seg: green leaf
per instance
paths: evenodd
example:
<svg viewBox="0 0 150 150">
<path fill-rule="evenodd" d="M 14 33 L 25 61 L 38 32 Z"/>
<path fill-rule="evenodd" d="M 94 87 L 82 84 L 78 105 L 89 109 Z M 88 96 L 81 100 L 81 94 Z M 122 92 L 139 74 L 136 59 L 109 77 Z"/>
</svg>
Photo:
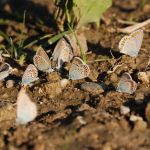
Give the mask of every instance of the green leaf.
<svg viewBox="0 0 150 150">
<path fill-rule="evenodd" d="M 48 42 L 50 45 L 54 43 L 65 35 L 71 32 L 70 29 L 69 31 L 65 31 L 60 33 L 55 36 L 54 36 L 48 40 Z"/>
<path fill-rule="evenodd" d="M 112 4 L 112 0 L 87 0 L 89 1 L 85 0 L 74 0 L 75 6 L 74 4 L 73 12 L 78 22 L 78 27 L 82 27 L 81 26 L 91 22 L 94 22 L 99 23 L 100 19 L 102 15 Z"/>
</svg>

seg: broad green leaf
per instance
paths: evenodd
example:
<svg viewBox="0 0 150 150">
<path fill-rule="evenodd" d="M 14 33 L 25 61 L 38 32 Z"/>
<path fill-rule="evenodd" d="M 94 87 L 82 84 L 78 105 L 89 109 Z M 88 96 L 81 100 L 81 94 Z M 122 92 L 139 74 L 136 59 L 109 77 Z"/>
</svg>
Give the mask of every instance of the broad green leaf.
<svg viewBox="0 0 150 150">
<path fill-rule="evenodd" d="M 82 27 L 81 26 L 91 22 L 94 22 L 99 23 L 100 19 L 102 15 L 106 10 L 107 9 L 112 5 L 112 0 L 87 0 L 89 1 L 85 0 L 74 0 L 75 6 L 74 4 L 73 12 L 78 22 L 78 27 Z"/>
</svg>

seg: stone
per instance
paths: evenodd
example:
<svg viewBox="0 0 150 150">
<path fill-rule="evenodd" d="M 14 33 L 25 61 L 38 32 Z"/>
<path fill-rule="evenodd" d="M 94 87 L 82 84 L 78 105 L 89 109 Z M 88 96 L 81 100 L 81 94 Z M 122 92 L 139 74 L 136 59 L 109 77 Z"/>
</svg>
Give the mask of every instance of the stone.
<svg viewBox="0 0 150 150">
<path fill-rule="evenodd" d="M 10 88 L 14 87 L 15 81 L 13 80 L 8 80 L 6 83 L 6 88 Z"/>
<path fill-rule="evenodd" d="M 85 91 L 89 92 L 93 94 L 99 94 L 104 92 L 104 88 L 105 88 L 103 84 L 100 84 L 92 82 L 87 82 L 85 83 L 84 83 L 81 85 L 81 89 Z"/>
<path fill-rule="evenodd" d="M 130 108 L 126 106 L 123 106 L 123 104 L 120 108 L 120 113 L 123 115 L 125 115 L 129 113 L 130 112 Z"/>
</svg>

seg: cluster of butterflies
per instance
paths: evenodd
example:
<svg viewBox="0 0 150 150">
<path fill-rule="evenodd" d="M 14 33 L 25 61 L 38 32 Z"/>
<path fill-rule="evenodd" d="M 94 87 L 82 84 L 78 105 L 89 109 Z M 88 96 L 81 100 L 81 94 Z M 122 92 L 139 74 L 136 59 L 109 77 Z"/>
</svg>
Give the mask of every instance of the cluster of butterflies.
<svg viewBox="0 0 150 150">
<path fill-rule="evenodd" d="M 43 72 L 45 72 L 49 73 L 55 71 L 55 69 L 59 70 L 62 66 L 64 62 L 70 62 L 71 60 L 73 58 L 71 65 L 70 69 L 69 70 L 69 79 L 75 80 L 82 79 L 86 77 L 90 74 L 90 69 L 89 67 L 81 58 L 77 57 L 73 57 L 73 55 L 70 49 L 65 45 L 64 41 L 62 41 L 64 45 L 61 45 L 61 47 L 56 46 L 56 47 L 53 53 L 53 60 L 57 61 L 57 66 L 56 68 L 52 68 L 51 61 L 48 56 L 47 54 L 42 47 L 39 47 L 33 59 L 34 65 L 32 64 L 28 65 L 28 66 L 23 75 L 22 80 L 22 85 L 26 86 L 35 81 L 38 80 L 38 73 L 37 69 Z"/>
<path fill-rule="evenodd" d="M 32 64 L 28 65 L 22 77 L 22 84 L 23 86 L 27 86 L 31 84 L 33 82 L 39 79 L 38 76 L 38 70 L 49 73 L 55 71 L 55 69 L 59 70 L 62 66 L 64 62 L 69 62 L 72 60 L 70 69 L 69 70 L 69 79 L 75 80 L 82 79 L 89 76 L 90 72 L 90 68 L 89 67 L 81 58 L 77 57 L 73 57 L 73 52 L 68 43 L 66 42 L 64 38 L 62 38 L 57 44 L 52 55 L 52 59 L 56 61 L 57 61 L 57 67 L 52 69 L 51 58 L 49 58 L 47 54 L 42 47 L 39 47 L 33 59 L 34 65 Z M 18 95 L 17 102 L 17 122 L 23 124 L 27 123 L 33 120 L 34 120 L 37 115 L 37 108 L 35 104 L 31 100 L 27 94 L 24 88 L 22 88 L 19 93 Z M 126 54 L 132 57 L 137 57 L 139 50 L 140 50 L 143 38 L 143 30 L 139 29 L 139 30 L 133 32 L 129 35 L 128 36 L 124 36 L 119 43 L 119 48 L 121 53 Z M 117 91 L 119 92 L 131 94 L 135 92 L 137 87 L 137 86 L 136 82 L 132 80 L 132 78 L 130 74 L 126 72 L 121 77 L 117 87 Z M 8 76 L 12 69 L 9 64 L 6 63 L 1 67 L 0 72 L 0 79 L 3 79 Z"/>
</svg>

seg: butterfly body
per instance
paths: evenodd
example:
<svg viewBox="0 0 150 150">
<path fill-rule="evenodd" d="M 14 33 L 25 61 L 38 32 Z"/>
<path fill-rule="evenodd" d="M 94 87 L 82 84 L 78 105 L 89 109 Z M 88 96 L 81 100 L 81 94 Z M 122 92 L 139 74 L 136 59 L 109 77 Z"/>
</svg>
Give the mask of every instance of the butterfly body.
<svg viewBox="0 0 150 150">
<path fill-rule="evenodd" d="M 74 57 L 74 58 L 71 65 L 69 72 L 69 79 L 75 80 L 82 79 L 86 77 L 90 74 L 90 70 L 89 66 L 85 63 L 78 57 Z"/>
<path fill-rule="evenodd" d="M 140 30 L 137 30 L 133 32 L 129 35 L 128 36 L 124 36 L 119 43 L 119 46 L 120 52 L 128 55 L 132 57 L 137 57 L 138 54 L 142 44 L 143 36 L 143 30 L 139 29 Z"/>
</svg>

